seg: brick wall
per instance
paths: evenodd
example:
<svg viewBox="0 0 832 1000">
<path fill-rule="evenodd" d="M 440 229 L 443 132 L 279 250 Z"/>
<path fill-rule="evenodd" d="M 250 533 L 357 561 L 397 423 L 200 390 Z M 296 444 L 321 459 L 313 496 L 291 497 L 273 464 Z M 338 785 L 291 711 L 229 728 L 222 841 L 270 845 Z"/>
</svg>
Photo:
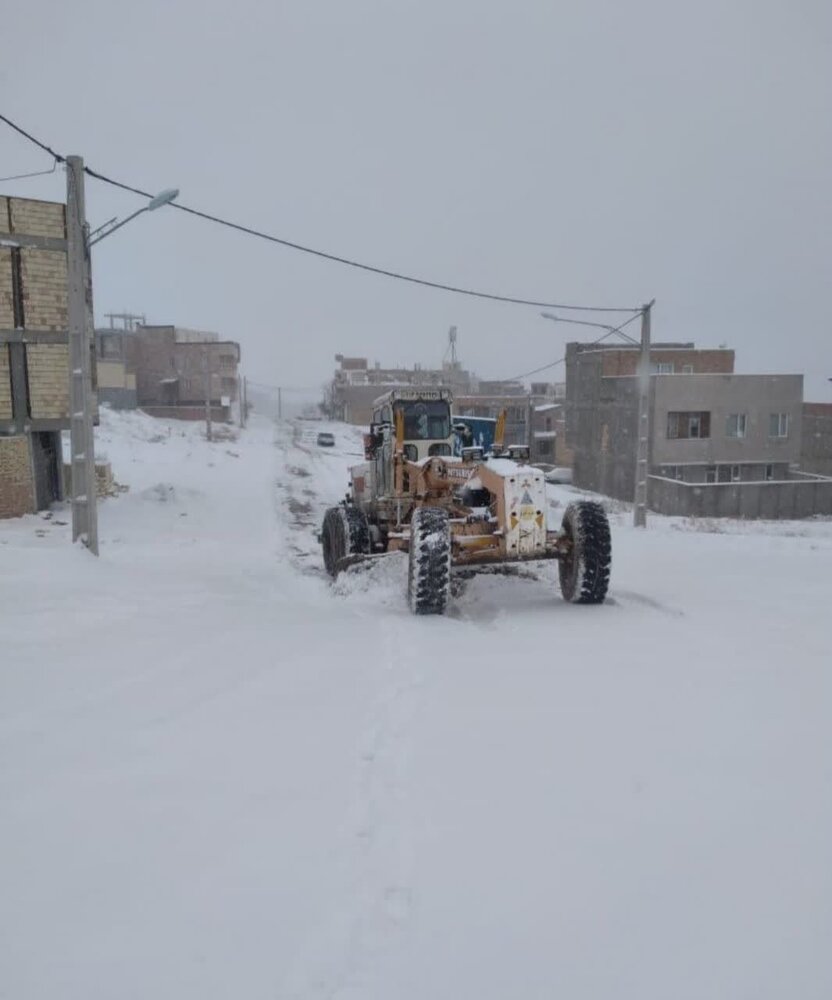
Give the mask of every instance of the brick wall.
<svg viewBox="0 0 832 1000">
<path fill-rule="evenodd" d="M 12 407 L 10 374 L 9 353 L 8 345 L 0 342 L 0 420 L 11 420 L 13 416 Z"/>
<path fill-rule="evenodd" d="M 651 365 L 662 364 L 673 364 L 673 373 L 682 374 L 689 366 L 694 374 L 707 373 L 733 374 L 735 356 L 733 350 L 662 349 L 651 349 L 650 359 Z M 601 350 L 602 364 L 602 374 L 607 377 L 636 375 L 640 353 L 636 348 L 622 350 Z"/>
<path fill-rule="evenodd" d="M 11 198 L 5 199 L 8 203 L 6 218 L 11 222 L 6 231 L 32 236 L 51 237 L 61 239 L 66 238 L 65 214 L 65 206 L 61 203 L 47 202 L 28 199 Z M 2 206 L 0 206 L 0 231 L 4 228 L 3 223 Z"/>
<path fill-rule="evenodd" d="M 67 288 L 67 260 L 64 252 L 29 248 L 24 248 L 21 253 L 21 262 L 25 328 L 33 330 L 65 331 L 68 326 Z"/>
<path fill-rule="evenodd" d="M 16 517 L 35 512 L 34 487 L 28 434 L 9 437 L 0 437 L 0 518 Z"/>
<path fill-rule="evenodd" d="M 15 325 L 14 320 L 14 313 L 12 283 L 11 249 L 6 247 L 0 247 L 0 329 L 13 329 Z M 0 224 L 3 218 L 2 204 L 0 204 Z M 0 225 L 0 231 L 2 231 L 2 225 Z"/>
<path fill-rule="evenodd" d="M 69 411 L 68 366 L 68 346 L 63 344 L 29 344 L 27 348 L 27 353 L 31 414 L 34 419 L 50 419 L 67 418 Z"/>
</svg>

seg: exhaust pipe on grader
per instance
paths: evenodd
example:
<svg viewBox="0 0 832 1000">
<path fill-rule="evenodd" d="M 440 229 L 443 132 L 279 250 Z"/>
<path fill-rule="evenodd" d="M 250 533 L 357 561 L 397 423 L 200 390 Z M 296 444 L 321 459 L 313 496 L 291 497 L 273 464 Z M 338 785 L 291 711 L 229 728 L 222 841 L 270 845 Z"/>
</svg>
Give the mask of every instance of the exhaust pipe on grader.
<svg viewBox="0 0 832 1000">
<path fill-rule="evenodd" d="M 558 560 L 561 592 L 566 601 L 587 604 L 603 603 L 608 591 L 611 557 L 610 528 L 602 505 L 584 500 L 568 505 L 559 530 L 548 528 L 544 473 L 528 464 L 529 452 L 524 446 L 504 447 L 505 414 L 497 422 L 493 455 L 486 456 L 481 448 L 463 447 L 461 457 L 454 456 L 450 393 L 445 390 L 398 389 L 381 396 L 374 404 L 374 419 L 365 440 L 365 463 L 352 467 L 350 490 L 343 503 L 326 511 L 321 532 L 324 564 L 331 577 L 352 564 L 396 551 L 408 552 L 408 602 L 415 614 L 443 614 L 447 606 L 452 568 L 473 569 L 551 559 Z"/>
</svg>

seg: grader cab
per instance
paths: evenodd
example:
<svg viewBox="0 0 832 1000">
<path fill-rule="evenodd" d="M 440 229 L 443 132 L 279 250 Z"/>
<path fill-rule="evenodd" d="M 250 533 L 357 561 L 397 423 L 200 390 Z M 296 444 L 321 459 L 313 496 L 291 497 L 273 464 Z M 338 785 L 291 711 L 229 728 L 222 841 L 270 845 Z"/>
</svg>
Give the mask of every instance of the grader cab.
<svg viewBox="0 0 832 1000">
<path fill-rule="evenodd" d="M 351 469 L 351 489 L 343 503 L 326 511 L 321 534 L 325 567 L 333 577 L 352 564 L 399 551 L 408 553 L 408 601 L 414 614 L 441 614 L 446 610 L 453 568 L 475 570 L 495 565 L 557 559 L 561 591 L 566 601 L 588 604 L 602 603 L 608 590 L 611 557 L 610 530 L 605 510 L 597 502 L 581 501 L 568 505 L 559 530 L 550 530 L 543 472 L 529 465 L 528 447 L 505 445 L 505 418 L 498 419 L 493 448 L 488 455 L 479 447 L 463 447 L 455 457 L 450 394 L 447 390 L 400 389 L 389 392 L 374 403 L 374 419 L 365 438 L 365 462 Z"/>
</svg>

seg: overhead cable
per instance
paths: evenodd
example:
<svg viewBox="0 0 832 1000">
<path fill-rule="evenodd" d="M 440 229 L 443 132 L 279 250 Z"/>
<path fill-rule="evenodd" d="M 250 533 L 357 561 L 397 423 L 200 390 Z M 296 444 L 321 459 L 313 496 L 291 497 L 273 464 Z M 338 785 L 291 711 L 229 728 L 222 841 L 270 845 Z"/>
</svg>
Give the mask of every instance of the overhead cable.
<svg viewBox="0 0 832 1000">
<path fill-rule="evenodd" d="M 539 308 L 552 308 L 570 311 L 595 312 L 630 312 L 634 307 L 618 307 L 565 304 L 486 292 L 421 278 L 355 260 L 288 240 L 176 202 L 170 202 L 172 207 L 181 211 L 236 231 L 323 259 L 367 272 L 420 286 L 480 299 Z M 107 176 L 89 167 L 84 167 L 87 175 L 100 181 L 148 199 L 154 197 L 151 193 Z M 64 162 L 65 158 L 21 128 L 5 116 L 0 115 L 0 119 L 20 134 L 51 155 L 59 162 Z"/>
</svg>

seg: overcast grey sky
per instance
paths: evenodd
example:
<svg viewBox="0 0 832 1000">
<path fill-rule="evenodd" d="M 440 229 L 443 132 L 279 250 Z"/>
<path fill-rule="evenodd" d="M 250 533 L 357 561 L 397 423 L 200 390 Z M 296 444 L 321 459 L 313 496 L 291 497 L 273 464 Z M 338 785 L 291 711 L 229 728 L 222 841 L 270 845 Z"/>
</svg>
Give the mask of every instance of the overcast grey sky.
<svg viewBox="0 0 832 1000">
<path fill-rule="evenodd" d="M 805 372 L 807 398 L 832 400 L 832 281 L 832 5 L 826 0 L 569 0 L 348 0 L 143 0 L 28 0 L 2 6 L 1 110 L 59 151 L 82 154 L 90 166 L 149 191 L 178 185 L 182 202 L 336 253 L 441 281 L 554 301 L 634 306 L 655 296 L 654 337 L 734 346 L 740 372 Z M 125 309 L 146 313 L 149 320 L 213 329 L 242 342 L 247 374 L 262 381 L 305 386 L 324 382 L 339 351 L 389 363 L 440 362 L 449 325 L 458 325 L 461 359 L 486 377 L 511 376 L 559 357 L 566 339 L 581 339 L 581 328 L 557 327 L 529 308 L 483 303 L 370 276 L 223 230 L 170 209 L 143 216 L 94 251 L 96 313 Z M 49 165 L 45 156 L 0 125 L 0 176 Z M 93 225 L 139 206 L 137 198 L 88 182 L 88 214 Z M 63 199 L 63 176 L 0 184 L 0 193 Z"/>
</svg>

